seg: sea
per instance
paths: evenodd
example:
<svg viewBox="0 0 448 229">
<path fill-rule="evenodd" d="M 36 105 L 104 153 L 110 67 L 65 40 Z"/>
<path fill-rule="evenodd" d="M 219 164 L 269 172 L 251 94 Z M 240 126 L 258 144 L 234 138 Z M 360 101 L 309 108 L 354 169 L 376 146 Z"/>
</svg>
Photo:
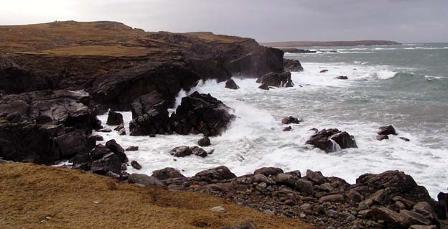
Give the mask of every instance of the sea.
<svg viewBox="0 0 448 229">
<path fill-rule="evenodd" d="M 107 140 L 114 139 L 125 148 L 129 146 L 139 146 L 139 151 L 127 153 L 129 159 L 138 161 L 144 168 L 138 171 L 129 166 L 128 172 L 150 174 L 155 170 L 170 167 L 178 169 L 185 175 L 190 176 L 202 170 L 224 165 L 237 175 L 252 173 L 256 169 L 267 166 L 279 167 L 286 171 L 300 170 L 303 174 L 308 170 L 320 171 L 326 176 L 340 177 L 351 183 L 355 183 L 358 176 L 367 173 L 379 173 L 389 170 L 400 170 L 412 176 L 419 185 L 425 186 L 434 198 L 441 191 L 448 192 L 448 44 L 440 43 L 423 44 L 419 43 L 388 46 L 312 47 L 317 53 L 308 54 L 286 53 L 284 58 L 300 60 L 305 71 L 292 73 L 293 88 L 277 88 L 267 91 L 259 89 L 255 79 L 240 77 L 233 78 L 241 88 L 237 90 L 226 89 L 223 82 L 219 83 L 213 80 L 202 82 L 190 91 L 180 91 L 177 100 L 178 106 L 181 98 L 195 91 L 209 93 L 229 106 L 236 118 L 222 135 L 211 138 L 212 145 L 204 148 L 214 153 L 205 158 L 197 157 L 174 158 L 168 153 L 172 148 L 183 145 L 194 146 L 202 135 L 158 135 L 154 137 L 119 136 L 115 131 L 110 133 L 98 133 Z M 336 128 L 348 132 L 355 137 L 358 148 L 346 149 L 331 154 L 304 144 L 313 133 L 312 129 Z M 385 125 L 393 125 L 399 134 L 381 142 L 376 139 L 378 128 Z M 284 133 L 281 119 L 286 116 L 293 116 L 304 119 L 302 123 L 292 125 L 292 131 Z M 131 119 L 131 112 L 123 112 L 128 135 L 128 124 Z M 105 126 L 107 116 L 102 114 L 99 118 Z M 335 79 L 339 76 L 348 76 L 347 80 Z M 411 141 L 404 141 L 399 137 L 406 137 Z M 322 69 L 329 71 L 321 74 Z"/>
</svg>

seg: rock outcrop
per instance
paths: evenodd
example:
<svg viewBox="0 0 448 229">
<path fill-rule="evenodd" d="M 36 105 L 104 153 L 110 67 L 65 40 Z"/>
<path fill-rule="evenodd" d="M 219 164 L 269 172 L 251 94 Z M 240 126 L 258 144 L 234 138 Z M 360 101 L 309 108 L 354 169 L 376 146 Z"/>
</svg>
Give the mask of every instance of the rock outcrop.
<svg viewBox="0 0 448 229">
<path fill-rule="evenodd" d="M 227 80 L 225 84 L 225 88 L 232 89 L 237 90 L 235 89 L 239 89 L 239 87 L 233 79 L 228 79 L 230 80 Z"/>
<path fill-rule="evenodd" d="M 293 83 L 291 79 L 291 73 L 289 72 L 285 72 L 281 73 L 269 73 L 265 75 L 264 75 L 258 79 L 257 78 L 257 83 L 261 83 L 262 85 L 276 87 L 293 87 L 294 84 Z"/>
<path fill-rule="evenodd" d="M 172 127 L 175 132 L 179 134 L 201 133 L 207 136 L 215 136 L 221 134 L 228 126 L 235 116 L 229 113 L 230 108 L 220 101 L 208 94 L 202 94 L 195 92 L 190 95 L 183 98 L 181 104 L 172 115 L 170 118 Z"/>
<path fill-rule="evenodd" d="M 304 70 L 299 60 L 284 59 L 284 71 L 287 72 L 300 72 Z"/>
<path fill-rule="evenodd" d="M 318 148 L 323 150 L 328 153 L 337 151 L 341 149 L 352 148 L 357 148 L 357 146 L 354 137 L 346 132 L 343 132 L 337 129 L 323 129 L 310 137 L 310 138 L 306 143 L 314 146 Z"/>
</svg>

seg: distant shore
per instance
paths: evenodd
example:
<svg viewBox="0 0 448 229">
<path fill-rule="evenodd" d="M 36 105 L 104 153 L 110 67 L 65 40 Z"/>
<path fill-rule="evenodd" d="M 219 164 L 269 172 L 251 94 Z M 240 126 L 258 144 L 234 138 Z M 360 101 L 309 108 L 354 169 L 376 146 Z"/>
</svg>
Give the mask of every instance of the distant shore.
<svg viewBox="0 0 448 229">
<path fill-rule="evenodd" d="M 402 43 L 400 43 L 395 41 L 383 40 L 360 40 L 356 41 L 296 41 L 274 42 L 269 42 L 263 43 L 261 44 L 270 47 L 303 47 L 324 46 L 359 46 L 364 45 L 362 46 L 381 45 L 398 45 Z"/>
</svg>

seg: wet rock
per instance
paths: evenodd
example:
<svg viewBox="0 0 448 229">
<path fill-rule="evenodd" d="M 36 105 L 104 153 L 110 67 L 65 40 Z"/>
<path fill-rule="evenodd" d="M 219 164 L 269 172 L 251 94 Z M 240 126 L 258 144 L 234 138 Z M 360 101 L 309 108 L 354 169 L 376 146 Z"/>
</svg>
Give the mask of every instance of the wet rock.
<svg viewBox="0 0 448 229">
<path fill-rule="evenodd" d="M 137 146 L 129 146 L 128 149 L 127 147 L 125 151 L 138 151 L 139 149 L 139 147 Z"/>
<path fill-rule="evenodd" d="M 168 104 L 161 94 L 155 91 L 154 92 L 138 97 L 131 105 L 132 117 L 133 118 L 129 125 L 130 132 L 131 136 L 153 135 L 158 134 L 168 134 L 172 132 L 171 127 L 168 110 Z"/>
<path fill-rule="evenodd" d="M 306 143 L 314 146 L 318 148 L 323 150 L 328 153 L 337 151 L 338 149 L 353 148 L 357 148 L 356 141 L 355 143 L 354 137 L 346 132 L 339 131 L 338 129 L 324 129 L 311 136 L 309 140 Z"/>
<path fill-rule="evenodd" d="M 410 139 L 405 137 L 398 137 L 402 140 L 408 142 L 410 141 Z"/>
<path fill-rule="evenodd" d="M 233 79 L 228 79 L 230 80 L 227 80 L 225 84 L 225 88 L 232 89 L 234 89 L 235 90 L 240 88 Z"/>
<path fill-rule="evenodd" d="M 295 185 L 295 189 L 299 192 L 304 194 L 305 195 L 309 195 L 307 196 L 313 195 L 314 191 L 313 185 L 312 182 L 305 179 L 299 179 L 293 184 Z"/>
<path fill-rule="evenodd" d="M 336 78 L 336 79 L 345 80 L 349 79 L 348 78 L 347 76 L 339 76 L 337 77 Z"/>
<path fill-rule="evenodd" d="M 104 139 L 102 136 L 98 135 L 94 135 L 90 137 L 96 141 L 103 141 Z"/>
<path fill-rule="evenodd" d="M 175 131 L 179 134 L 201 133 L 207 136 L 215 136 L 221 134 L 228 126 L 234 118 L 234 115 L 229 114 L 230 108 L 220 101 L 208 94 L 200 94 L 197 92 L 183 98 L 180 106 L 177 108 L 175 113 L 171 117 L 171 121 Z"/>
<path fill-rule="evenodd" d="M 128 159 L 125 153 L 125 150 L 113 139 L 106 142 L 106 147 L 108 148 L 115 154 L 120 157 L 121 162 L 125 163 L 128 162 Z"/>
<path fill-rule="evenodd" d="M 300 122 L 304 121 L 302 120 L 292 116 L 288 116 L 290 117 L 284 117 L 282 120 L 282 124 L 286 124 L 284 125 L 291 124 L 300 124 Z"/>
<path fill-rule="evenodd" d="M 198 145 L 202 147 L 210 146 L 211 144 L 211 143 L 210 139 L 206 136 L 204 137 L 199 140 L 198 141 Z"/>
<path fill-rule="evenodd" d="M 326 179 L 322 174 L 320 171 L 316 171 L 316 172 L 311 170 L 307 170 L 306 172 L 306 176 L 304 177 L 315 184 L 322 184 L 324 183 Z"/>
<path fill-rule="evenodd" d="M 379 128 L 378 135 L 397 135 L 395 128 L 391 125 L 387 126 L 383 126 Z"/>
<path fill-rule="evenodd" d="M 283 173 L 283 170 L 279 168 L 271 167 L 265 167 L 258 169 L 254 171 L 254 174 L 262 174 L 266 176 L 274 176 L 278 174 Z"/>
<path fill-rule="evenodd" d="M 108 133 L 112 132 L 112 129 L 108 128 L 103 128 L 97 131 L 99 132 Z"/>
<path fill-rule="evenodd" d="M 326 69 L 324 69 L 319 72 L 321 73 L 325 73 L 329 71 Z"/>
<path fill-rule="evenodd" d="M 257 88 L 264 90 L 269 90 L 269 86 L 266 84 L 262 84 Z"/>
<path fill-rule="evenodd" d="M 207 151 L 206 151 L 203 149 L 199 147 L 195 146 L 194 146 L 190 148 L 192 153 L 193 154 L 200 157 L 204 157 L 203 158 L 207 156 L 208 155 Z"/>
<path fill-rule="evenodd" d="M 164 186 L 164 185 L 161 181 L 154 177 L 143 174 L 139 174 L 133 173 L 135 174 L 130 174 L 128 178 L 128 182 L 131 183 L 139 184 L 145 186 Z"/>
<path fill-rule="evenodd" d="M 101 158 L 92 162 L 90 170 L 95 173 L 99 174 L 104 175 L 109 171 L 117 174 L 121 173 L 122 167 L 122 162 L 120 158 L 117 154 L 113 153 L 108 153 Z"/>
<path fill-rule="evenodd" d="M 152 176 L 155 177 L 160 180 L 172 179 L 173 178 L 184 178 L 184 176 L 177 170 L 173 168 L 168 167 L 160 170 L 157 170 L 153 171 Z"/>
<path fill-rule="evenodd" d="M 123 122 L 123 118 L 122 114 L 113 111 L 109 111 L 107 120 L 106 124 L 109 125 L 121 125 L 125 122 Z"/>
<path fill-rule="evenodd" d="M 264 75 L 258 79 L 257 78 L 257 83 L 261 83 L 262 85 L 274 87 L 293 87 L 294 85 L 291 79 L 291 73 L 289 72 L 284 72 L 282 73 L 269 73 L 265 75 Z"/>
<path fill-rule="evenodd" d="M 376 138 L 379 142 L 380 141 L 384 140 L 389 139 L 388 135 L 377 135 Z"/>
<path fill-rule="evenodd" d="M 125 125 L 121 124 L 114 129 L 114 130 L 118 132 L 119 135 L 126 135 L 126 131 L 124 126 Z"/>
<path fill-rule="evenodd" d="M 288 127 L 283 128 L 283 131 L 291 131 L 292 129 L 292 127 L 290 126 L 286 126 Z"/>
<path fill-rule="evenodd" d="M 133 160 L 132 162 L 131 160 L 131 166 L 135 169 L 139 170 L 143 168 L 142 167 L 137 161 Z"/>
<path fill-rule="evenodd" d="M 437 197 L 438 200 L 437 205 L 437 214 L 440 219 L 447 219 L 448 205 L 448 193 L 446 193 L 440 192 Z"/>
<path fill-rule="evenodd" d="M 236 175 L 231 172 L 228 168 L 224 166 L 220 166 L 215 168 L 202 171 L 198 173 L 194 176 L 191 179 L 196 180 L 208 182 L 218 181 L 236 178 Z"/>
<path fill-rule="evenodd" d="M 180 147 L 176 147 L 170 151 L 170 154 L 176 157 L 183 157 L 190 156 L 192 153 L 192 151 L 190 147 L 186 146 L 178 146 Z"/>
<path fill-rule="evenodd" d="M 284 71 L 287 72 L 299 72 L 304 70 L 299 60 L 284 59 Z"/>
</svg>

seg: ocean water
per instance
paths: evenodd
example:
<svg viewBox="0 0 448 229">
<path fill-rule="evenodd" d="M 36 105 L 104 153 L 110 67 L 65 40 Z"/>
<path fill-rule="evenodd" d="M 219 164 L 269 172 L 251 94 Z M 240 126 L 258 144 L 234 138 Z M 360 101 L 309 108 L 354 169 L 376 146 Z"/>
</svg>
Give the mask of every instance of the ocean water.
<svg viewBox="0 0 448 229">
<path fill-rule="evenodd" d="M 140 147 L 138 152 L 126 152 L 130 160 L 137 160 L 144 168 L 138 172 L 130 167 L 128 171 L 149 174 L 154 170 L 169 167 L 179 168 L 185 175 L 193 175 L 202 170 L 222 165 L 228 166 L 237 175 L 252 173 L 255 169 L 265 166 L 279 167 L 287 171 L 298 170 L 304 172 L 309 169 L 322 171 L 324 175 L 340 177 L 353 184 L 357 177 L 365 173 L 378 173 L 388 170 L 400 170 L 412 175 L 418 184 L 425 186 L 434 198 L 439 191 L 447 191 L 448 183 L 448 44 L 406 44 L 393 46 L 347 47 L 336 47 L 314 48 L 320 52 L 313 54 L 285 54 L 287 58 L 300 60 L 305 70 L 291 74 L 296 87 L 272 89 L 268 91 L 260 90 L 254 79 L 234 79 L 241 89 L 237 90 L 224 89 L 224 84 L 213 81 L 202 82 L 193 90 L 179 93 L 178 102 L 184 96 L 195 91 L 209 93 L 231 107 L 237 118 L 223 135 L 211 138 L 212 146 L 204 148 L 208 150 L 215 149 L 214 153 L 206 158 L 202 158 L 194 156 L 174 159 L 169 153 L 170 149 L 182 145 L 194 146 L 201 136 L 159 135 L 154 138 L 146 137 L 118 136 L 115 132 L 107 133 L 100 133 L 106 140 L 115 139 L 125 147 L 135 145 Z M 348 149 L 329 154 L 304 144 L 313 133 L 310 128 L 338 128 L 354 135 L 359 148 Z M 400 135 L 390 136 L 390 140 L 376 141 L 376 133 L 379 126 L 393 124 Z M 290 115 L 300 117 L 305 122 L 293 126 L 293 132 L 282 132 L 281 118 Z M 130 112 L 123 112 L 127 125 L 131 118 Z M 341 75 L 348 76 L 349 80 L 339 80 L 334 78 Z M 400 136 L 410 138 L 409 143 L 399 139 Z M 98 117 L 105 123 L 107 116 L 103 115 Z M 328 73 L 319 73 L 324 69 L 328 69 Z"/>
</svg>

